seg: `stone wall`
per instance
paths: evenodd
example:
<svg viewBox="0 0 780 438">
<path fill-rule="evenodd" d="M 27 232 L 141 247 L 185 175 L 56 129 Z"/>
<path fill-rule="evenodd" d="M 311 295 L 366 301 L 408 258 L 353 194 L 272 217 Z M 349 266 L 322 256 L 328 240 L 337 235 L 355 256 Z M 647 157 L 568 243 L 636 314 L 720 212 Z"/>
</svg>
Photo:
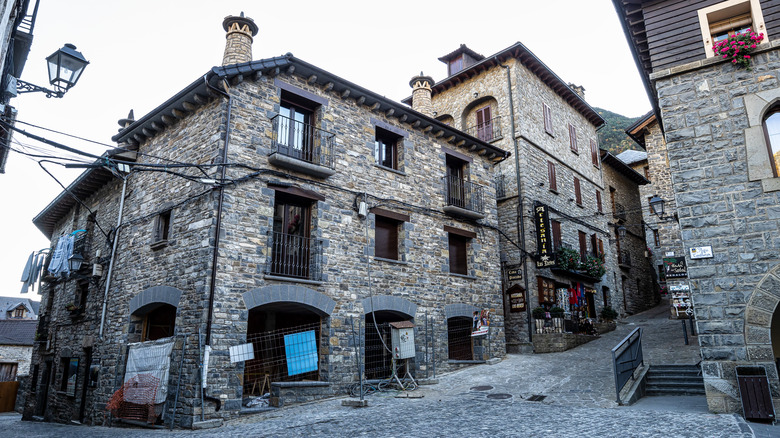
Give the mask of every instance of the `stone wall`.
<svg viewBox="0 0 780 438">
<path fill-rule="evenodd" d="M 2 345 L 0 348 L 0 363 L 17 363 L 17 376 L 25 376 L 29 374 L 30 370 L 30 365 L 32 350 L 32 346 L 24 346 Z"/>
<path fill-rule="evenodd" d="M 771 318 L 780 297 L 780 283 L 775 275 L 779 260 L 777 235 L 780 213 L 778 193 L 773 186 L 776 179 L 754 180 L 749 175 L 751 160 L 762 155 L 747 153 L 751 148 L 766 149 L 760 138 L 748 138 L 745 132 L 761 118 L 749 119 L 750 112 L 762 114 L 773 99 L 780 97 L 778 74 L 780 51 L 773 49 L 756 52 L 752 59 L 752 70 L 737 69 L 731 64 L 712 59 L 653 74 L 666 135 L 667 151 L 682 234 L 683 248 L 712 245 L 714 258 L 692 260 L 686 256 L 703 360 L 702 364 L 709 408 L 715 412 L 741 412 L 734 367 L 741 365 L 765 365 L 768 374 L 776 411 L 779 406 L 780 388 L 772 351 Z M 747 104 L 748 100 L 763 93 L 765 99 L 757 108 Z"/>
</svg>

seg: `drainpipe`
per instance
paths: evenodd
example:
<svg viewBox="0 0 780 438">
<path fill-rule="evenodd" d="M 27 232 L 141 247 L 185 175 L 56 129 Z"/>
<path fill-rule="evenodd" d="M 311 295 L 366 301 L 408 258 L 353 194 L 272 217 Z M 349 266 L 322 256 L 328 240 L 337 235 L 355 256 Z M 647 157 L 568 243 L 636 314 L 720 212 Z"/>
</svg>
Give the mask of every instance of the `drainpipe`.
<svg viewBox="0 0 780 438">
<path fill-rule="evenodd" d="M 209 301 L 208 310 L 205 344 L 209 348 L 212 329 L 217 270 L 218 252 L 221 230 L 222 213 L 224 201 L 224 188 L 221 184 L 218 188 L 218 203 L 216 217 L 214 248 L 212 259 L 212 271 L 210 281 Z M 228 99 L 227 108 L 227 114 L 225 124 L 225 140 L 222 158 L 222 163 L 220 175 L 220 181 L 224 181 L 226 174 L 226 165 L 228 158 L 228 150 L 230 134 L 230 125 L 232 102 L 232 98 L 230 94 L 211 85 L 204 74 L 204 81 L 208 88 L 224 96 Z M 227 87 L 224 81 L 222 86 Z"/>
<path fill-rule="evenodd" d="M 110 257 L 102 308 L 101 318 L 98 338 L 102 340 L 105 320 L 106 316 L 108 295 L 111 283 L 112 273 L 118 241 L 119 239 L 120 227 L 122 223 L 123 209 L 126 191 L 126 187 L 128 175 L 123 177 L 122 193 L 121 192 L 117 223 L 114 234 L 112 250 Z"/>
<path fill-rule="evenodd" d="M 533 325 L 531 317 L 531 313 L 529 295 L 528 271 L 525 238 L 525 229 L 523 213 L 524 209 L 521 180 L 520 176 L 519 149 L 515 128 L 515 118 L 513 97 L 511 79 L 511 69 L 509 66 L 502 64 L 496 55 L 495 60 L 498 65 L 505 69 L 506 73 L 509 99 L 510 103 L 509 107 L 510 113 L 511 132 L 514 149 L 516 181 L 518 196 L 517 218 L 516 223 L 518 236 L 521 252 L 521 261 L 523 265 L 523 274 L 525 291 L 526 313 L 528 324 L 528 330 L 529 342 L 532 342 L 533 332 Z"/>
</svg>

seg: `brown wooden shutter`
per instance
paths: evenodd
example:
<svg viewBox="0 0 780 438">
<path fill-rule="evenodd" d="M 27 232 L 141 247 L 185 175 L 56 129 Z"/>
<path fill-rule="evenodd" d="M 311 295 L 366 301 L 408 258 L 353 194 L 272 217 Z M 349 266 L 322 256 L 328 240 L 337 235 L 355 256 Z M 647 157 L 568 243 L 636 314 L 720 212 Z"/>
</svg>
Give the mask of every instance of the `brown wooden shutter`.
<svg viewBox="0 0 780 438">
<path fill-rule="evenodd" d="M 551 220 L 551 226 L 554 251 L 558 251 L 562 247 L 562 243 L 561 224 L 558 220 Z"/>
<path fill-rule="evenodd" d="M 467 264 L 467 244 L 468 238 L 451 233 L 449 233 L 449 248 L 450 268 L 450 272 L 464 275 L 468 275 Z"/>
<path fill-rule="evenodd" d="M 555 169 L 555 165 L 552 161 L 548 161 L 548 175 L 549 185 L 550 190 L 557 192 L 557 183 Z"/>
<path fill-rule="evenodd" d="M 580 251 L 581 261 L 585 261 L 587 253 L 587 235 L 583 231 L 579 231 L 578 233 L 579 237 L 579 241 Z"/>
<path fill-rule="evenodd" d="M 591 235 L 591 250 L 593 255 L 596 256 L 598 255 L 598 241 L 597 236 L 595 233 Z"/>
<path fill-rule="evenodd" d="M 603 209 L 601 196 L 601 192 L 598 190 L 596 190 L 597 212 L 598 211 L 599 213 L 603 213 Z"/>
<path fill-rule="evenodd" d="M 592 161 L 594 166 L 599 167 L 599 163 L 598 148 L 596 142 L 592 139 L 590 142 L 592 157 Z"/>
<path fill-rule="evenodd" d="M 575 177 L 574 178 L 574 184 L 575 196 L 576 204 L 580 206 L 582 206 L 582 199 L 580 186 L 580 182 L 579 178 Z"/>
<path fill-rule="evenodd" d="M 375 256 L 393 260 L 398 260 L 398 222 L 381 216 L 376 216 L 375 223 Z"/>
<path fill-rule="evenodd" d="M 570 146 L 571 150 L 575 152 L 578 152 L 577 140 L 576 135 L 576 129 L 573 125 L 569 124 Z"/>
</svg>

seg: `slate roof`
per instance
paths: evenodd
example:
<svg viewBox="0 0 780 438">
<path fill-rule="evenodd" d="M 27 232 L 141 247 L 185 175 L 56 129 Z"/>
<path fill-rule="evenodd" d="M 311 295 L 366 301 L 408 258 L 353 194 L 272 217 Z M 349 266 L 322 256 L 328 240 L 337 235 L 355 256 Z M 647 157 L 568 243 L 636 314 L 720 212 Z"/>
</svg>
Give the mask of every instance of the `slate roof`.
<svg viewBox="0 0 780 438">
<path fill-rule="evenodd" d="M 19 304 L 23 304 L 26 308 L 34 314 L 37 315 L 39 311 L 40 303 L 27 298 L 9 297 L 0 297 L 0 320 L 8 318 L 7 312 L 11 311 L 19 306 Z"/>
<path fill-rule="evenodd" d="M 0 345 L 27 345 L 32 346 L 34 343 L 38 320 L 0 320 Z"/>
<path fill-rule="evenodd" d="M 638 162 L 647 160 L 647 152 L 643 151 L 627 150 L 617 155 L 616 154 L 616 158 L 622 161 L 626 164 L 631 165 Z"/>
</svg>

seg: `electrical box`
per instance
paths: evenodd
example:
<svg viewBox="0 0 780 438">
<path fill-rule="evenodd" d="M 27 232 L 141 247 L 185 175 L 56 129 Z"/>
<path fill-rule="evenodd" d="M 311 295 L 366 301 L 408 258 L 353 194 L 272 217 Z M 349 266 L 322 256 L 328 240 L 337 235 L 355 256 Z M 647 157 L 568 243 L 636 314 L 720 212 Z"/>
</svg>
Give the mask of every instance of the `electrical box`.
<svg viewBox="0 0 780 438">
<path fill-rule="evenodd" d="M 414 324 L 410 321 L 402 321 L 400 322 L 391 322 L 391 345 L 393 358 L 400 359 L 415 358 L 414 331 Z"/>
</svg>

